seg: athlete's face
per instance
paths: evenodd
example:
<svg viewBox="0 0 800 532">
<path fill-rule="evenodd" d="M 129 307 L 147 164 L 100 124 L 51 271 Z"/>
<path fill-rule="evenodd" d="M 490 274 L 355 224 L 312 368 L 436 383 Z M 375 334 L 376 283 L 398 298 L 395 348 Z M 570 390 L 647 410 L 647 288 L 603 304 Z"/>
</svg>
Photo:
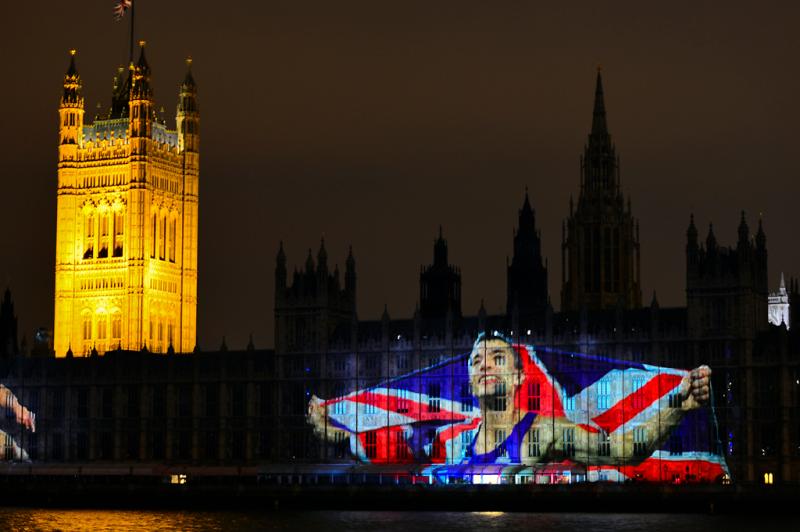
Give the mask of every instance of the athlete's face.
<svg viewBox="0 0 800 532">
<path fill-rule="evenodd" d="M 480 342 L 474 347 L 469 360 L 469 374 L 472 393 L 478 397 L 486 397 L 500 395 L 511 395 L 516 372 L 515 363 L 515 354 L 511 346 L 505 341 L 498 339 L 488 339 Z"/>
</svg>

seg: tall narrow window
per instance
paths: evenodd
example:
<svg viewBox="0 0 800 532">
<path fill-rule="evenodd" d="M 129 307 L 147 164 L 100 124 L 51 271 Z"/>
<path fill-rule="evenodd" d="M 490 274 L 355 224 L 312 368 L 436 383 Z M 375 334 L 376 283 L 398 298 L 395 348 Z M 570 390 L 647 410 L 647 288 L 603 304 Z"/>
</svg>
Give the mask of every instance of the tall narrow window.
<svg viewBox="0 0 800 532">
<path fill-rule="evenodd" d="M 95 225 L 95 219 L 93 215 L 89 214 L 85 217 L 85 222 L 84 253 L 83 259 L 89 259 L 94 258 Z"/>
<path fill-rule="evenodd" d="M 112 321 L 111 319 L 112 324 L 111 329 L 113 339 L 121 339 L 122 335 L 122 320 L 120 312 L 115 312 L 112 316 Z"/>
<path fill-rule="evenodd" d="M 83 341 L 87 341 L 91 340 L 92 336 L 92 320 L 91 315 L 87 314 L 83 316 Z"/>
<path fill-rule="evenodd" d="M 472 447 L 473 431 L 465 431 L 461 433 L 461 452 L 462 458 L 467 458 L 472 456 Z"/>
<path fill-rule="evenodd" d="M 529 411 L 534 412 L 538 412 L 541 407 L 541 387 L 539 382 L 528 382 L 527 387 L 528 396 L 527 401 L 527 407 Z"/>
<path fill-rule="evenodd" d="M 436 413 L 440 412 L 440 399 L 441 387 L 440 383 L 428 383 L 428 412 L 432 413 Z"/>
<path fill-rule="evenodd" d="M 122 257 L 123 255 L 124 224 L 124 216 L 121 212 L 117 212 L 114 217 L 114 240 L 113 257 Z"/>
<path fill-rule="evenodd" d="M 647 453 L 647 444 L 646 437 L 647 435 L 645 427 L 637 427 L 633 429 L 634 451 L 634 455 L 639 456 L 645 456 Z"/>
<path fill-rule="evenodd" d="M 397 413 L 405 414 L 409 412 L 409 402 L 410 404 L 409 396 L 410 392 L 406 389 L 397 389 Z"/>
<path fill-rule="evenodd" d="M 564 410 L 567 411 L 574 411 L 575 409 L 575 396 L 564 396 L 563 402 Z"/>
<path fill-rule="evenodd" d="M 527 448 L 529 457 L 538 457 L 541 455 L 540 438 L 540 429 L 536 428 L 528 430 L 527 439 Z"/>
<path fill-rule="evenodd" d="M 610 384 L 607 379 L 603 379 L 598 382 L 597 391 L 597 406 L 599 410 L 607 410 L 610 406 Z"/>
<path fill-rule="evenodd" d="M 105 340 L 107 337 L 107 322 L 106 315 L 101 313 L 102 314 L 98 314 L 97 321 L 97 336 L 98 340 Z"/>
<path fill-rule="evenodd" d="M 598 456 L 605 457 L 609 457 L 611 449 L 611 442 L 609 433 L 601 429 L 598 433 Z"/>
<path fill-rule="evenodd" d="M 169 235 L 169 255 L 168 257 L 170 262 L 175 262 L 176 258 L 176 241 L 177 221 L 174 217 L 170 222 Z"/>
<path fill-rule="evenodd" d="M 376 458 L 377 454 L 377 435 L 375 431 L 370 431 L 365 434 L 365 451 L 367 458 L 372 459 Z"/>
<path fill-rule="evenodd" d="M 505 411 L 507 407 L 507 397 L 506 395 L 507 391 L 506 387 L 506 383 L 498 381 L 495 385 L 494 408 L 495 411 Z"/>
<path fill-rule="evenodd" d="M 462 412 L 470 412 L 473 410 L 474 402 L 473 396 L 471 392 L 471 388 L 469 383 L 462 383 L 460 393 L 461 399 L 460 397 L 461 409 Z"/>
<path fill-rule="evenodd" d="M 99 217 L 99 235 L 98 258 L 108 258 L 109 238 L 109 215 L 106 213 L 102 213 Z"/>
<path fill-rule="evenodd" d="M 574 428 L 563 428 L 563 452 L 566 457 L 574 457 L 575 453 L 575 433 Z"/>
<path fill-rule="evenodd" d="M 334 415 L 343 415 L 347 413 L 347 401 L 344 400 L 345 392 L 344 384 L 338 383 L 334 389 L 334 396 L 337 400 L 333 404 L 332 410 Z"/>
<path fill-rule="evenodd" d="M 153 213 L 151 219 L 151 258 L 155 258 L 156 254 L 157 239 L 158 235 L 157 226 L 157 214 Z"/>
<path fill-rule="evenodd" d="M 167 228 L 166 215 L 163 215 L 161 219 L 159 235 L 159 259 L 164 260 L 166 257 L 166 252 Z"/>
<path fill-rule="evenodd" d="M 400 460 L 404 460 L 409 458 L 409 448 L 407 440 L 407 434 L 403 431 L 399 431 L 395 433 L 395 454 L 396 458 Z"/>
<path fill-rule="evenodd" d="M 494 432 L 494 439 L 495 447 L 499 452 L 499 456 L 503 457 L 507 456 L 507 452 L 505 442 L 506 438 L 506 434 L 505 430 L 501 429 L 496 429 Z"/>
</svg>

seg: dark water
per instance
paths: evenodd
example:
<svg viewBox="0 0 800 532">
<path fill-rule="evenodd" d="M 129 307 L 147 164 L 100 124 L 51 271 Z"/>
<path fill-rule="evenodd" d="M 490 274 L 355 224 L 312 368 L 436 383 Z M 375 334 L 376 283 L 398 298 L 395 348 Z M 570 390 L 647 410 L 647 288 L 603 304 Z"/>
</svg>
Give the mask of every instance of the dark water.
<svg viewBox="0 0 800 532">
<path fill-rule="evenodd" d="M 253 530 L 283 530 L 343 532 L 349 530 L 377 530 L 381 532 L 400 530 L 429 530 L 433 532 L 472 529 L 487 531 L 534 530 L 540 531 L 553 530 L 560 532 L 601 530 L 608 532 L 679 530 L 735 531 L 744 530 L 799 530 L 797 517 L 724 516 L 677 514 L 549 514 L 486 512 L 465 513 L 453 512 L 234 512 L 199 512 L 29 509 L 25 508 L 0 508 L 0 531 L 112 531 L 137 530 L 146 531 Z"/>
</svg>

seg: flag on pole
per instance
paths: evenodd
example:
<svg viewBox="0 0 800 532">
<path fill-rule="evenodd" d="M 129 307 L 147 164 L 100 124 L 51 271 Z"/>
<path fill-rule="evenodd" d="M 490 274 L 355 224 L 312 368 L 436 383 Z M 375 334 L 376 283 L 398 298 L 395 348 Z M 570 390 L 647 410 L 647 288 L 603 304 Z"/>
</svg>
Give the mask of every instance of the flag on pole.
<svg viewBox="0 0 800 532">
<path fill-rule="evenodd" d="M 114 9 L 115 20 L 121 20 L 129 9 L 131 9 L 133 0 L 116 0 L 115 4 Z"/>
</svg>

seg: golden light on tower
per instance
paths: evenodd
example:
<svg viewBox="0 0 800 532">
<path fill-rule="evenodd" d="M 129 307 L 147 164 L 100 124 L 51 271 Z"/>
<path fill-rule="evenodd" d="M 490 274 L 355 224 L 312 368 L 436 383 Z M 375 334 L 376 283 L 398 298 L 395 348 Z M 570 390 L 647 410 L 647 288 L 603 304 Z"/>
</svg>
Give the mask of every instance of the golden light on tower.
<svg viewBox="0 0 800 532">
<path fill-rule="evenodd" d="M 59 109 L 59 141 L 54 348 L 57 356 L 65 356 L 70 348 L 76 355 L 87 354 L 96 348 L 101 353 L 119 347 L 132 350 L 147 349 L 157 352 L 193 350 L 196 340 L 197 250 L 199 171 L 199 117 L 196 86 L 189 70 L 180 88 L 175 131 L 157 118 L 150 83 L 150 68 L 146 61 L 143 41 L 139 61 L 129 69 L 127 81 L 120 78 L 126 71 L 120 70 L 109 110 L 90 124 L 84 124 L 84 104 L 81 80 L 75 64 L 76 51 L 70 50 L 70 65 L 64 79 L 64 88 Z"/>
</svg>

